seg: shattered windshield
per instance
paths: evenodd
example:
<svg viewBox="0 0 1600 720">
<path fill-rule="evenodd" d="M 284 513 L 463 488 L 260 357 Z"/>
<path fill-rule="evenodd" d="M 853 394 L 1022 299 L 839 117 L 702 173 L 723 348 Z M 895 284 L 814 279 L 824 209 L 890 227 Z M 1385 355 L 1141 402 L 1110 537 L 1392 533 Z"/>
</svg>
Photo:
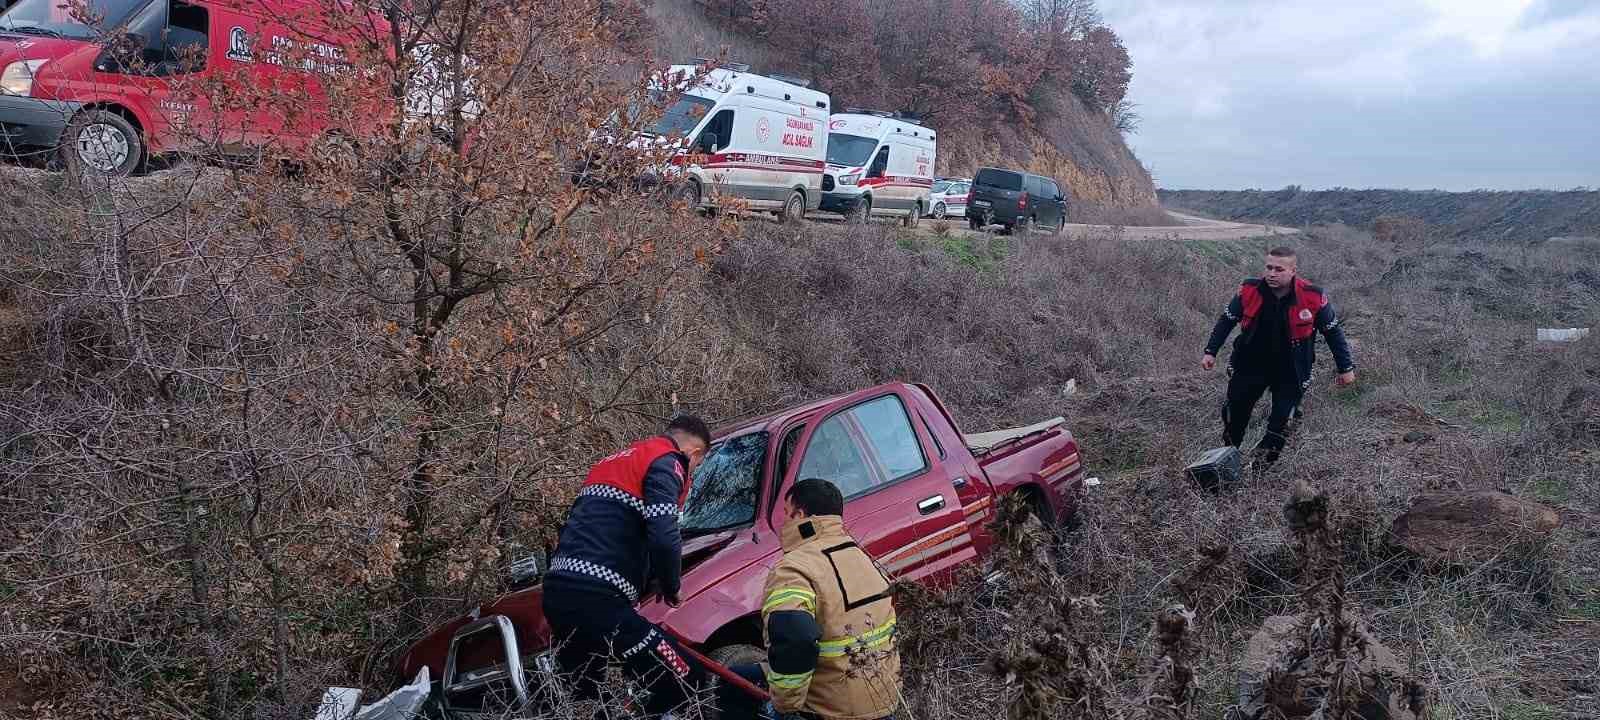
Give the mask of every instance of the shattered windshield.
<svg viewBox="0 0 1600 720">
<path fill-rule="evenodd" d="M 61 0 L 20 0 L 0 15 L 0 31 L 41 36 L 80 39 L 93 39 L 103 32 L 121 24 L 136 10 L 146 4 L 147 0 L 88 0 L 82 3 L 68 3 Z"/>
<path fill-rule="evenodd" d="M 680 522 L 680 530 L 686 536 L 704 534 L 751 523 L 755 518 L 758 495 L 769 435 L 765 432 L 756 432 L 729 439 L 712 447 L 696 471 Z"/>
</svg>

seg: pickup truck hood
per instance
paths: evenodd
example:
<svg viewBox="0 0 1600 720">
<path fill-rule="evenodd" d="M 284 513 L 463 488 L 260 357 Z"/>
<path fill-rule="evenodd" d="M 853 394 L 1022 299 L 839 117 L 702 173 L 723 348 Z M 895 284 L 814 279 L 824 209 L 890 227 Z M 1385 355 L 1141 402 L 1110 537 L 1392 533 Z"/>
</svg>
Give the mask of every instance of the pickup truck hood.
<svg viewBox="0 0 1600 720">
<path fill-rule="evenodd" d="M 480 605 L 471 612 L 436 627 L 406 650 L 396 663 L 396 668 L 404 677 L 414 676 L 421 667 L 427 666 L 433 678 L 441 678 L 451 639 L 460 628 L 482 617 L 505 615 L 513 621 L 519 648 L 523 655 L 540 652 L 549 646 L 551 633 L 542 611 L 542 586 L 535 586 L 505 594 Z M 694 599 L 730 575 L 762 557 L 761 553 L 723 552 L 745 535 L 738 547 L 752 544 L 747 531 L 728 531 L 692 538 L 684 543 L 682 581 L 684 608 L 688 608 Z M 649 619 L 658 622 L 674 612 L 658 599 L 646 597 L 639 610 Z M 772 553 L 778 550 L 777 543 L 769 542 Z"/>
</svg>

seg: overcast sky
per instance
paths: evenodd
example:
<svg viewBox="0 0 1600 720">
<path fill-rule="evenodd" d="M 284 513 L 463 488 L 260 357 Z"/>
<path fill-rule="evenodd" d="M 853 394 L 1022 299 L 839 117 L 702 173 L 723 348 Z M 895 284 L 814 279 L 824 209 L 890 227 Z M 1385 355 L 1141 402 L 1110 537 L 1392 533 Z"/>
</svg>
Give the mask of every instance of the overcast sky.
<svg viewBox="0 0 1600 720">
<path fill-rule="evenodd" d="M 1274 189 L 1297 183 L 1309 189 L 1341 186 L 1456 190 L 1600 187 L 1600 0 L 1099 0 L 1103 16 L 1125 41 L 1135 63 L 1131 96 L 1144 120 L 1129 142 L 1163 188 Z"/>
</svg>

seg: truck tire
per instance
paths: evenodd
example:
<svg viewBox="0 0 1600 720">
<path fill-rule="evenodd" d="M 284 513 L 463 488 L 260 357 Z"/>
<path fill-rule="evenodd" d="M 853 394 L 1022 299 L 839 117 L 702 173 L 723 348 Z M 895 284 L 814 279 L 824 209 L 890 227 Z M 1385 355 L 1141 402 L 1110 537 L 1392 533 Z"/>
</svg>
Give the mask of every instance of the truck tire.
<svg viewBox="0 0 1600 720">
<path fill-rule="evenodd" d="M 1026 236 L 1031 234 L 1034 226 L 1034 221 L 1032 217 L 1020 217 L 1012 229 L 1015 234 Z"/>
<path fill-rule="evenodd" d="M 709 659 L 721 665 L 730 667 L 734 665 L 765 662 L 767 658 L 766 651 L 756 646 L 743 644 L 734 644 L 718 648 L 706 654 Z M 703 710 L 704 720 L 721 720 L 721 711 L 713 707 Z M 713 674 L 711 688 L 713 694 L 718 688 L 722 680 Z"/>
<path fill-rule="evenodd" d="M 847 218 L 848 221 L 854 223 L 865 223 L 870 220 L 872 211 L 872 201 L 870 196 L 865 196 L 861 200 L 851 212 Z"/>
<path fill-rule="evenodd" d="M 913 229 L 919 226 L 922 209 L 920 202 L 916 202 L 908 213 L 903 222 L 904 226 L 908 229 Z"/>
<path fill-rule="evenodd" d="M 114 177 L 126 177 L 138 171 L 144 162 L 145 146 L 141 133 L 126 118 L 107 110 L 96 108 L 80 112 L 73 116 L 63 133 L 60 149 L 63 161 L 71 174 L 77 178 L 87 174 Z"/>
<path fill-rule="evenodd" d="M 351 138 L 339 133 L 325 133 L 316 140 L 311 149 L 311 158 L 317 171 L 326 173 L 349 174 L 356 172 L 360 166 L 359 149 Z"/>
<path fill-rule="evenodd" d="M 791 192 L 782 209 L 776 214 L 780 223 L 791 223 L 798 222 L 804 219 L 806 204 L 803 194 L 796 190 Z"/>
<path fill-rule="evenodd" d="M 968 219 L 969 229 L 973 231 L 981 231 L 984 226 L 981 221 L 976 218 L 969 217 Z"/>
<path fill-rule="evenodd" d="M 701 198 L 701 192 L 699 184 L 693 180 L 686 180 L 673 190 L 672 201 L 684 203 L 691 212 L 700 208 Z"/>
</svg>

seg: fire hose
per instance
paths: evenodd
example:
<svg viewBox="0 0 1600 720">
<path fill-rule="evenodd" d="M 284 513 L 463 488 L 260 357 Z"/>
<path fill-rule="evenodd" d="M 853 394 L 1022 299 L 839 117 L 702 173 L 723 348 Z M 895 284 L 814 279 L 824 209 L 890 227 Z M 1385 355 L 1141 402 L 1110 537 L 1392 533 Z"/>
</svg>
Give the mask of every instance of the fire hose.
<svg viewBox="0 0 1600 720">
<path fill-rule="evenodd" d="M 694 650 L 690 641 L 681 634 L 664 623 L 658 626 L 678 642 L 682 650 L 724 681 L 751 697 L 763 702 L 771 701 L 771 693 L 761 688 L 735 673 L 725 666 Z"/>
</svg>

